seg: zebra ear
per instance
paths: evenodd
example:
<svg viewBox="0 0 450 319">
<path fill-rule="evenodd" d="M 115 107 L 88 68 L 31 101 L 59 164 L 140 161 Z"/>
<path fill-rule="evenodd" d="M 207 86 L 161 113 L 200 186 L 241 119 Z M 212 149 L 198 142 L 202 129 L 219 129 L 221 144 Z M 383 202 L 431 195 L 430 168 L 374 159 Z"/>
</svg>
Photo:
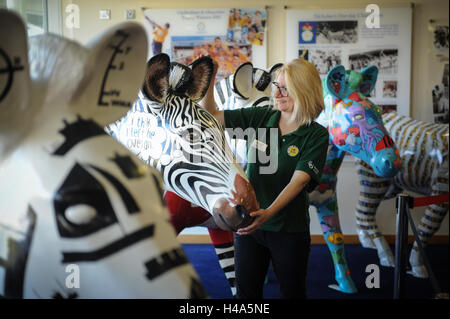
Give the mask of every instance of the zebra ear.
<svg viewBox="0 0 450 319">
<path fill-rule="evenodd" d="M 172 62 L 170 69 L 169 82 L 170 92 L 176 95 L 184 95 L 192 81 L 192 70 L 185 65 L 176 62 Z"/>
<path fill-rule="evenodd" d="M 279 70 L 283 65 L 283 63 L 278 63 L 274 65 L 270 68 L 269 72 L 271 76 L 271 81 L 274 81 L 275 77 L 276 77 Z"/>
<path fill-rule="evenodd" d="M 204 97 L 211 81 L 212 81 L 213 67 L 214 69 L 212 58 L 208 56 L 203 56 L 193 62 L 189 65 L 192 71 L 192 78 L 187 87 L 186 95 L 194 101 L 198 101 Z"/>
<path fill-rule="evenodd" d="M 378 72 L 378 68 L 375 66 L 369 66 L 365 68 L 360 72 L 362 79 L 361 83 L 359 87 L 359 92 L 365 96 L 368 97 L 374 88 L 377 80 Z"/>
<path fill-rule="evenodd" d="M 152 57 L 147 63 L 147 69 L 144 80 L 143 91 L 144 95 L 151 100 L 158 102 L 162 102 L 167 95 L 169 88 L 170 61 L 170 59 L 168 55 L 162 53 Z"/>
<path fill-rule="evenodd" d="M 271 81 L 271 77 L 270 73 L 269 73 L 264 70 L 259 69 L 254 67 L 253 72 L 253 83 L 255 83 L 255 88 L 260 91 L 265 91 L 270 85 Z"/>
<path fill-rule="evenodd" d="M 332 68 L 327 75 L 325 81 L 325 87 L 328 92 L 334 97 L 339 99 L 343 99 L 345 98 L 344 94 L 345 88 L 345 68 L 341 65 L 339 65 Z"/>
<path fill-rule="evenodd" d="M 249 61 L 245 63 L 241 64 L 235 72 L 233 78 L 233 84 L 234 92 L 240 96 L 245 99 L 249 99 L 253 85 L 253 65 Z"/>
<path fill-rule="evenodd" d="M 10 153 L 8 152 L 20 146 L 20 139 L 29 132 L 30 123 L 34 119 L 34 115 L 40 110 L 40 103 L 31 103 L 32 83 L 30 79 L 30 70 L 28 60 L 28 53 L 26 27 L 19 16 L 11 11 L 4 10 L 0 9 L 0 119 L 0 162 Z M 39 99 L 34 98 L 35 101 Z"/>
</svg>

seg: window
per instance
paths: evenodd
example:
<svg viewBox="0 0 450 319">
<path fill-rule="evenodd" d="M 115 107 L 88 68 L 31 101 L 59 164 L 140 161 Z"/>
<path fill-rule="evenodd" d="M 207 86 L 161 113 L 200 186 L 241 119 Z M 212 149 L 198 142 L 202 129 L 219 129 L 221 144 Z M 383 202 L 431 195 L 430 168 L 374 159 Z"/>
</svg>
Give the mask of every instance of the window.
<svg viewBox="0 0 450 319">
<path fill-rule="evenodd" d="M 27 26 L 28 36 L 32 36 L 48 32 L 61 34 L 60 25 L 61 16 L 60 15 L 60 1 L 54 0 L 0 0 L 0 8 L 5 8 L 16 12 L 21 16 Z"/>
</svg>

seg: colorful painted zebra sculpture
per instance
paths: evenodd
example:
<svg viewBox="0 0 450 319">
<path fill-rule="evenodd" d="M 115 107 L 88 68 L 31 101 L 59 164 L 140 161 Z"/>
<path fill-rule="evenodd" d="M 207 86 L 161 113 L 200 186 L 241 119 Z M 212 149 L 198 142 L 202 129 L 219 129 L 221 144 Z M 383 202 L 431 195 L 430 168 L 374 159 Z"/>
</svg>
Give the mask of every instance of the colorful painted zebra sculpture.
<svg viewBox="0 0 450 319">
<path fill-rule="evenodd" d="M 364 248 L 377 248 L 380 263 L 385 266 L 394 266 L 394 258 L 389 246 L 380 246 L 376 244 L 383 237 L 378 228 L 375 217 L 378 206 L 382 200 L 394 197 L 403 190 L 411 191 L 424 195 L 437 195 L 449 192 L 449 155 L 448 151 L 449 139 L 449 124 L 435 124 L 420 121 L 393 113 L 383 114 L 383 121 L 387 130 L 399 149 L 401 158 L 401 171 L 393 178 L 382 178 L 372 170 L 370 166 L 361 161 L 357 161 L 357 171 L 360 182 L 360 195 L 355 214 L 356 218 L 358 236 Z M 428 206 L 418 226 L 419 237 L 424 246 L 439 228 L 448 211 L 448 203 Z M 417 242 L 415 242 L 410 255 L 411 272 L 415 277 L 424 278 L 429 276 L 419 252 Z"/>
<path fill-rule="evenodd" d="M 162 180 L 159 172 L 148 167 L 119 143 L 105 133 L 103 127 L 126 113 L 136 97 L 144 76 L 147 45 L 145 32 L 139 24 L 128 23 L 117 25 L 90 42 L 87 48 L 59 36 L 47 35 L 30 38 L 28 53 L 25 27 L 19 16 L 0 9 L 0 69 L 10 72 L 0 78 L 0 297 L 17 298 L 199 298 L 207 297 L 199 278 L 184 253 L 169 222 L 169 216 L 162 197 Z"/>
<path fill-rule="evenodd" d="M 357 290 L 351 277 L 345 256 L 343 236 L 339 224 L 336 187 L 337 183 L 337 174 L 346 152 L 350 153 L 372 165 L 377 174 L 388 177 L 395 175 L 398 171 L 400 163 L 399 154 L 382 123 L 381 110 L 367 98 L 374 87 L 379 70 L 375 67 L 368 67 L 359 73 L 345 70 L 343 66 L 335 66 L 328 74 L 323 83 L 325 109 L 316 121 L 328 128 L 330 135 L 330 144 L 321 183 L 310 195 L 310 203 L 316 207 L 323 235 L 331 253 L 335 268 L 335 278 L 338 284 L 329 286 L 346 293 L 355 293 Z M 248 71 L 242 73 L 239 68 L 234 75 L 233 81 L 225 79 L 215 86 L 215 95 L 218 108 L 234 108 L 254 106 L 261 106 L 269 104 L 270 90 L 243 95 L 239 93 L 241 87 L 255 88 L 252 73 Z M 242 99 L 242 96 L 257 96 L 256 94 L 264 94 L 267 99 L 256 98 Z M 229 86 L 226 81 L 234 84 L 231 90 L 223 90 Z M 237 154 L 237 158 L 246 158 L 246 153 Z M 385 241 L 380 245 L 388 245 Z M 233 105 L 233 101 L 240 101 Z M 224 99 L 219 98 L 224 95 Z M 242 148 L 237 150 L 242 152 Z"/>
<path fill-rule="evenodd" d="M 252 221 L 248 214 L 258 208 L 255 194 L 244 172 L 235 159 L 226 142 L 223 130 L 215 118 L 196 103 L 204 96 L 212 78 L 213 64 L 210 57 L 201 57 L 188 66 L 170 61 L 168 55 L 160 54 L 151 58 L 148 62 L 144 85 L 134 105 L 125 117 L 107 126 L 107 131 L 148 164 L 155 167 L 162 173 L 165 187 L 168 206 L 171 207 L 172 220 L 178 232 L 189 226 L 206 226 L 211 230 L 219 228 L 228 231 L 234 231 Z M 219 243 L 212 237 L 221 266 L 230 283 L 234 295 L 234 248 L 231 233 L 220 237 L 227 239 Z M 185 200 L 197 206 L 193 208 Z"/>
</svg>

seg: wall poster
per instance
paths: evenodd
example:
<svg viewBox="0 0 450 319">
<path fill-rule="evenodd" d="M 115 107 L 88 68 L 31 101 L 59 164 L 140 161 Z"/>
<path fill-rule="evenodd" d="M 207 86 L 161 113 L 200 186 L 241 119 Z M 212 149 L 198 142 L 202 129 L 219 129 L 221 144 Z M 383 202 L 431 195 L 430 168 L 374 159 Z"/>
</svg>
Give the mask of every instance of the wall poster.
<svg viewBox="0 0 450 319">
<path fill-rule="evenodd" d="M 217 80 L 226 77 L 233 73 L 239 65 L 247 61 L 252 62 L 255 67 L 266 69 L 266 28 L 267 14 L 265 9 L 219 8 L 217 9 L 184 9 L 158 10 L 148 9 L 144 11 L 144 24 L 150 44 L 148 55 L 149 58 L 154 55 L 161 52 L 168 54 L 173 60 L 184 64 L 188 64 L 200 56 L 205 55 L 210 55 L 218 62 L 219 66 Z"/>
<path fill-rule="evenodd" d="M 369 65 L 376 65 L 379 70 L 377 84 L 371 95 L 371 100 L 382 108 L 383 112 L 396 111 L 400 114 L 409 116 L 410 100 L 411 27 L 412 12 L 411 8 L 380 8 L 380 23 L 373 28 L 371 24 L 365 24 L 370 12 L 366 13 L 365 8 L 359 9 L 309 10 L 287 10 L 286 45 L 286 62 L 298 57 L 303 57 L 313 63 L 319 71 L 321 78 L 325 77 L 329 70 L 336 65 L 341 64 L 347 69 L 358 71 Z"/>
</svg>

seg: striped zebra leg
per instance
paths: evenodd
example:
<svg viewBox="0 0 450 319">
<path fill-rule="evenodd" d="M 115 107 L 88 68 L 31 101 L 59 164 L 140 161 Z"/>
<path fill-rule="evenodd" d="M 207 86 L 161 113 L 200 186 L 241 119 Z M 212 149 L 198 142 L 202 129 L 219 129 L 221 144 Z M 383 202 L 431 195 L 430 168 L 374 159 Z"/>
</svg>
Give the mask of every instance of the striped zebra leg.
<svg viewBox="0 0 450 319">
<path fill-rule="evenodd" d="M 232 295 L 234 298 L 236 295 L 236 288 L 234 254 L 234 240 L 233 233 L 219 229 L 208 228 L 209 233 L 217 255 L 220 267 L 221 267 L 230 286 Z"/>
<path fill-rule="evenodd" d="M 347 293 L 356 293 L 357 289 L 351 277 L 349 268 L 346 260 L 344 246 L 344 237 L 341 230 L 338 215 L 338 208 L 336 194 L 324 202 L 316 206 L 320 224 L 323 232 L 323 236 L 331 253 L 335 269 L 335 278 L 339 286 L 339 291 Z M 334 286 L 330 284 L 329 288 L 334 288 Z"/>
<path fill-rule="evenodd" d="M 393 254 L 386 240 L 379 231 L 375 218 L 377 209 L 380 203 L 384 198 L 392 182 L 390 179 L 381 178 L 375 175 L 373 171 L 369 165 L 361 161 L 357 161 L 357 173 L 360 180 L 360 196 L 355 212 L 358 236 L 363 247 L 377 249 L 377 251 L 381 265 L 386 266 L 394 267 L 395 263 Z"/>
<path fill-rule="evenodd" d="M 427 244 L 428 240 L 433 236 L 440 227 L 442 222 L 448 212 L 449 206 L 448 202 L 443 204 L 433 205 L 429 205 L 425 211 L 424 215 L 421 220 L 417 227 L 419 238 L 423 248 Z M 420 278 L 428 278 L 428 273 L 424 265 L 422 257 L 420 253 L 419 248 L 417 242 L 414 242 L 413 248 L 412 248 L 409 260 L 412 268 L 410 273 L 414 276 Z M 436 191 L 431 195 L 439 195 L 445 192 L 441 191 Z M 447 188 L 448 186 L 448 178 L 447 180 Z M 447 190 L 445 193 L 449 191 Z"/>
</svg>

